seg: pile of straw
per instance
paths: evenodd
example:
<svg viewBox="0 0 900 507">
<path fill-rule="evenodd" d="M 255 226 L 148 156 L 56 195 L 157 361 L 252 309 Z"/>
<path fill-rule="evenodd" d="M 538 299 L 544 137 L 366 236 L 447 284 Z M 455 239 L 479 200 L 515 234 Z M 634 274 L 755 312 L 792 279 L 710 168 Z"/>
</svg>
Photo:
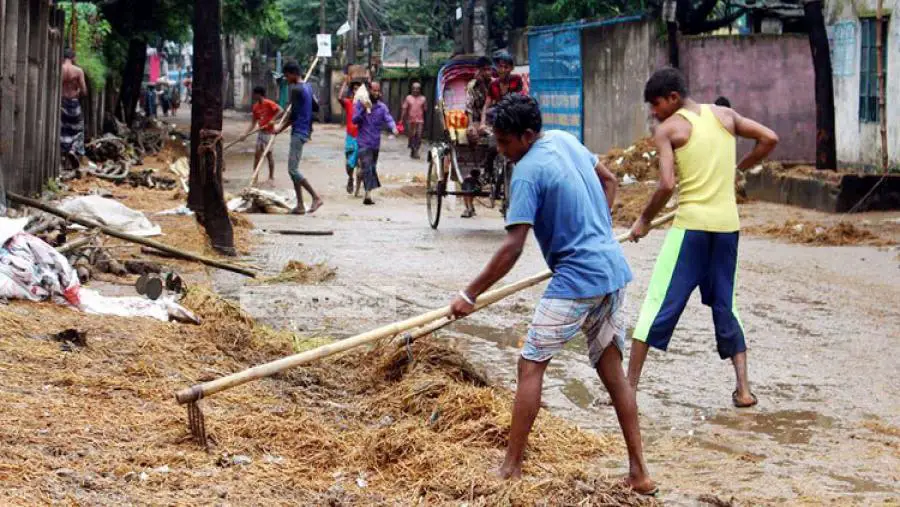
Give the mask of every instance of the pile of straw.
<svg viewBox="0 0 900 507">
<path fill-rule="evenodd" d="M 203 319 L 203 326 L 183 326 L 142 319 L 89 316 L 50 305 L 15 302 L 0 309 L 0 324 L 7 331 L 0 345 L 4 377 L 0 392 L 0 450 L 2 454 L 0 503 L 43 503 L 122 504 L 151 501 L 163 504 L 271 504 L 460 505 L 648 505 L 653 501 L 634 495 L 614 480 L 592 474 L 592 464 L 605 457 L 625 455 L 621 446 L 605 436 L 585 432 L 545 412 L 539 416 L 527 455 L 524 480 L 510 482 L 493 479 L 489 472 L 500 463 L 509 425 L 511 393 L 491 385 L 457 353 L 430 339 L 419 340 L 410 351 L 381 348 L 351 352 L 228 391 L 201 402 L 214 446 L 208 453 L 189 440 L 184 409 L 171 396 L 176 389 L 290 353 L 293 339 L 286 333 L 263 331 L 239 308 L 202 289 L 192 289 L 183 302 Z M 87 347 L 69 353 L 42 336 L 68 328 L 87 331 Z"/>
<path fill-rule="evenodd" d="M 294 283 L 299 284 L 317 284 L 331 280 L 336 276 L 336 268 L 333 268 L 324 263 L 308 264 L 294 260 L 289 261 L 278 275 L 271 277 L 260 279 L 259 283 L 266 284 Z"/>
</svg>

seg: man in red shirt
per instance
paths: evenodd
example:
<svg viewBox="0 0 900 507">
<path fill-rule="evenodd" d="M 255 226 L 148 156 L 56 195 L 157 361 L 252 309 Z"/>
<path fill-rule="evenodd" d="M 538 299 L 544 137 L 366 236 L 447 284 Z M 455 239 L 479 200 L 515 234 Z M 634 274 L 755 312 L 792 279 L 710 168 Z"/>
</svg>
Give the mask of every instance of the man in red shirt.
<svg viewBox="0 0 900 507">
<path fill-rule="evenodd" d="M 254 168 L 258 166 L 262 153 L 269 142 L 274 131 L 275 118 L 282 113 L 282 109 L 278 104 L 271 100 L 266 98 L 266 92 L 263 86 L 258 86 L 253 89 L 253 102 L 252 111 L 253 119 L 242 139 L 246 139 L 256 126 L 260 126 L 257 139 L 254 163 Z M 273 152 L 270 150 L 266 156 L 269 168 L 269 181 L 274 180 L 274 175 L 275 165 Z"/>
<path fill-rule="evenodd" d="M 358 163 L 358 148 L 357 139 L 359 127 L 352 122 L 353 108 L 353 99 L 360 85 L 358 81 L 351 81 L 348 73 L 339 93 L 340 102 L 345 112 L 346 133 L 345 138 L 345 146 L 346 168 L 348 178 L 346 188 L 348 194 L 354 192 L 354 172 Z M 356 189 L 358 193 L 361 181 L 361 176 L 357 181 Z"/>
<path fill-rule="evenodd" d="M 409 139 L 408 146 L 411 158 L 416 159 L 420 158 L 419 151 L 424 130 L 424 126 L 427 103 L 425 96 L 422 95 L 422 84 L 418 81 L 413 81 L 411 88 L 411 94 L 406 97 L 402 106 L 401 123 L 407 122 L 407 134 Z"/>
<path fill-rule="evenodd" d="M 511 73 L 514 67 L 514 61 L 511 55 L 507 53 L 502 53 L 494 57 L 494 63 L 497 69 L 498 77 L 493 79 L 490 84 L 484 106 L 484 111 L 482 115 L 482 119 L 488 119 L 487 112 L 505 96 L 512 93 L 521 94 L 525 94 L 524 81 L 520 75 Z"/>
</svg>

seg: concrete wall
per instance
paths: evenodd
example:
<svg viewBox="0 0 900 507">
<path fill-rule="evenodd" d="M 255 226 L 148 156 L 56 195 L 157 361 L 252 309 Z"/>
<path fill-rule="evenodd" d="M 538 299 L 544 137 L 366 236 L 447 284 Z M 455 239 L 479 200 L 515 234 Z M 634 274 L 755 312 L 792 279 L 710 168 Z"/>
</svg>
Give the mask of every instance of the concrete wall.
<svg viewBox="0 0 900 507">
<path fill-rule="evenodd" d="M 834 84 L 837 148 L 838 159 L 842 164 L 881 166 L 881 143 L 878 123 L 859 122 L 859 88 L 860 84 L 861 28 L 859 17 L 874 17 L 875 0 L 825 0 L 825 20 L 832 35 L 840 31 L 844 37 L 852 37 L 847 47 L 838 47 L 835 40 L 831 39 L 833 62 L 835 67 Z M 896 19 L 900 12 L 900 0 L 884 0 L 885 13 L 897 13 L 890 17 L 887 40 L 886 110 L 889 160 L 892 166 L 900 166 L 900 20 Z"/>
<path fill-rule="evenodd" d="M 805 34 L 786 35 L 710 36 L 683 38 L 680 43 L 680 62 L 687 76 L 692 97 L 699 102 L 711 103 L 720 95 L 727 96 L 735 110 L 774 129 L 780 137 L 781 141 L 771 157 L 778 160 L 811 162 L 815 160 L 815 118 L 814 73 L 808 38 Z M 747 152 L 753 145 L 748 141 L 740 141 L 739 155 Z M 661 48 L 662 59 L 666 52 Z"/>
<path fill-rule="evenodd" d="M 655 39 L 655 27 L 650 21 L 634 22 L 587 28 L 582 31 L 583 113 L 584 143 L 591 151 L 603 153 L 614 147 L 627 147 L 634 141 L 649 134 L 650 118 L 648 109 L 643 100 L 643 88 L 647 79 L 656 66 L 658 48 Z"/>
</svg>

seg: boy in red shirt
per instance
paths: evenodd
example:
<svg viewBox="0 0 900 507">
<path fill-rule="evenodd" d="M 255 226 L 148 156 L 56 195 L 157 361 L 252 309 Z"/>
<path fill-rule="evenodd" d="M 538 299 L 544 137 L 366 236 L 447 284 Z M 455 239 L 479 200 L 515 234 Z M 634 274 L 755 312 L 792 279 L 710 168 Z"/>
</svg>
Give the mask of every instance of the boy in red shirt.
<svg viewBox="0 0 900 507">
<path fill-rule="evenodd" d="M 345 80 L 339 93 L 340 102 L 345 112 L 346 131 L 345 140 L 345 146 L 346 168 L 348 178 L 346 188 L 348 194 L 354 192 L 354 172 L 357 166 L 358 160 L 358 146 L 357 142 L 358 130 L 358 126 L 352 122 L 353 108 L 353 98 L 360 85 L 360 82 L 351 82 L 349 74 L 345 76 Z M 357 189 L 357 194 L 360 184 L 361 178 L 358 178 Z"/>
<path fill-rule="evenodd" d="M 266 92 L 263 86 L 258 86 L 253 89 L 253 102 L 252 111 L 253 119 L 251 124 L 241 139 L 245 139 L 258 124 L 261 127 L 258 133 L 254 163 L 254 168 L 258 166 L 262 153 L 269 142 L 274 131 L 275 118 L 282 113 L 282 109 L 278 104 L 271 100 L 266 98 Z M 273 152 L 270 150 L 266 156 L 269 168 L 269 181 L 274 180 L 274 175 L 275 165 Z"/>
</svg>

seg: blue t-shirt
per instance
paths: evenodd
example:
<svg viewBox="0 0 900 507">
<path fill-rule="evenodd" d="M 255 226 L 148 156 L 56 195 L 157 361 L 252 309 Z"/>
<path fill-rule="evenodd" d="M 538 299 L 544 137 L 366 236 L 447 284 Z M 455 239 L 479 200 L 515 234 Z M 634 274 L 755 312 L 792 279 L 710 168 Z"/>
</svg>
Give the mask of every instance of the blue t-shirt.
<svg viewBox="0 0 900 507">
<path fill-rule="evenodd" d="M 306 83 L 298 83 L 290 87 L 290 98 L 292 106 L 291 114 L 292 128 L 292 135 L 298 135 L 308 139 L 310 136 L 312 124 L 312 88 Z"/>
<path fill-rule="evenodd" d="M 511 198 L 507 218 L 507 227 L 517 224 L 531 224 L 547 264 L 554 274 L 544 296 L 550 298 L 573 299 L 595 297 L 611 293 L 625 286 L 632 278 L 632 274 L 619 244 L 613 235 L 611 217 L 603 188 L 595 170 L 597 159 L 571 134 L 561 131 L 552 130 L 545 132 L 515 166 L 510 187 Z"/>
</svg>

